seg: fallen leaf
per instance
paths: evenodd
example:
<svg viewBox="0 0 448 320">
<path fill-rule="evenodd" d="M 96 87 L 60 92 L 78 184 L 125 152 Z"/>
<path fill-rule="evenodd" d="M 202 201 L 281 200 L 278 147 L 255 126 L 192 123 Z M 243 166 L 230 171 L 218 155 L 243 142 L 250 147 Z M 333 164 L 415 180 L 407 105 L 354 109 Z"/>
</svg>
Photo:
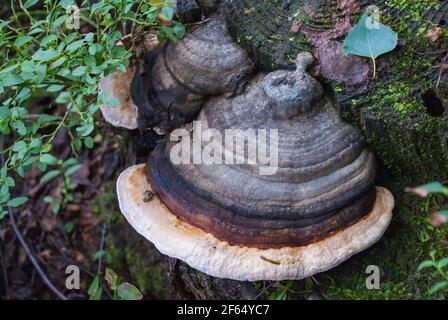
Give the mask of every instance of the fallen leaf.
<svg viewBox="0 0 448 320">
<path fill-rule="evenodd" d="M 364 14 L 358 24 L 354 26 L 350 33 L 347 36 L 344 42 L 344 55 L 354 55 L 371 58 L 374 66 L 373 77 L 376 78 L 376 58 L 395 49 L 398 43 L 398 35 L 391 28 L 376 21 L 365 14 Z"/>
<path fill-rule="evenodd" d="M 430 224 L 435 227 L 439 227 L 444 224 L 448 222 L 448 215 L 443 214 L 439 212 L 435 212 L 431 214 L 429 220 L 430 218 Z"/>
</svg>

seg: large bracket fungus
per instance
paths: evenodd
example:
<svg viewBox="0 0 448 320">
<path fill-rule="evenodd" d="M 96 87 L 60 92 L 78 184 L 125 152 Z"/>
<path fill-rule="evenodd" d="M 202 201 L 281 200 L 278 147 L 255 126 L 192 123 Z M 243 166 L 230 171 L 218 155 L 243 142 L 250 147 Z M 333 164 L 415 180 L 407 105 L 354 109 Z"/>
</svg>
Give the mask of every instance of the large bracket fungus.
<svg viewBox="0 0 448 320">
<path fill-rule="evenodd" d="M 343 122 L 318 81 L 308 75 L 305 70 L 312 61 L 311 54 L 303 53 L 298 56 L 297 69 L 293 71 L 281 70 L 255 76 L 242 94 L 233 96 L 224 95 L 207 98 L 197 119 L 201 125 L 199 131 L 184 130 L 175 142 L 167 138 L 156 147 L 146 165 L 133 166 L 123 172 L 117 181 L 117 191 L 121 210 L 133 227 L 154 244 L 162 253 L 183 260 L 193 267 L 213 276 L 241 280 L 271 280 L 300 279 L 329 269 L 368 247 L 381 238 L 391 219 L 394 200 L 390 192 L 383 188 L 374 186 L 375 174 L 375 160 L 373 154 L 364 148 L 363 139 L 359 130 Z M 195 139 L 211 132 L 223 133 L 228 129 L 244 131 L 256 128 L 252 137 L 257 141 L 263 140 L 271 145 L 278 140 L 277 147 L 268 152 L 277 154 L 275 169 L 268 174 L 260 174 L 267 163 L 255 157 L 245 156 L 250 149 L 248 140 L 235 152 L 233 143 L 212 150 L 213 157 L 217 151 L 247 160 L 240 163 L 232 161 L 213 161 L 209 163 L 195 161 L 193 153 L 180 162 L 173 161 L 173 156 L 181 146 L 194 147 Z M 276 131 L 277 137 L 261 137 L 268 131 Z M 155 195 L 148 203 L 144 195 L 150 190 Z M 199 139 L 200 149 L 209 144 Z M 212 94 L 226 94 L 226 89 Z M 195 94 L 204 95 L 200 90 Z"/>
</svg>

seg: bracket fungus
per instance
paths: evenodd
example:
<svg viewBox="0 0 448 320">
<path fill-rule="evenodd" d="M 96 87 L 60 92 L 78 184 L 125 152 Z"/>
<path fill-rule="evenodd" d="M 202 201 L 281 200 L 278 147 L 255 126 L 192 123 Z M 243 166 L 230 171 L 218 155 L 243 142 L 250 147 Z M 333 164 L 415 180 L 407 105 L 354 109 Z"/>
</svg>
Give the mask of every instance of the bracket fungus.
<svg viewBox="0 0 448 320">
<path fill-rule="evenodd" d="M 118 106 L 109 106 L 105 104 L 100 106 L 100 110 L 105 120 L 109 123 L 116 127 L 122 127 L 131 130 L 138 128 L 137 119 L 138 111 L 136 106 L 131 98 L 129 85 L 134 75 L 134 69 L 129 67 L 125 72 L 117 71 L 108 76 L 101 78 L 99 85 L 99 92 L 101 93 L 106 92 L 109 98 L 116 98 L 118 101 Z"/>
<path fill-rule="evenodd" d="M 210 20 L 199 26 L 181 40 L 176 43 L 166 41 L 153 51 L 146 54 L 139 66 L 131 85 L 132 97 L 138 107 L 139 112 L 138 121 L 140 129 L 155 128 L 161 132 L 167 132 L 179 126 L 192 120 L 208 97 L 222 94 L 231 95 L 242 93 L 253 71 L 253 65 L 246 52 L 233 41 L 229 34 L 224 20 L 218 16 L 214 16 Z"/>
<path fill-rule="evenodd" d="M 364 147 L 363 137 L 358 129 L 342 121 L 332 103 L 327 97 L 319 82 L 306 73 L 306 68 L 312 61 L 311 54 L 303 53 L 298 55 L 296 71 L 280 70 L 254 77 L 241 95 L 229 97 L 219 96 L 208 99 L 202 107 L 193 130 L 179 129 L 176 139 L 168 139 L 158 144 L 145 165 L 132 166 L 121 174 L 117 182 L 117 190 L 121 210 L 132 226 L 155 245 L 162 253 L 183 260 L 193 267 L 213 276 L 238 280 L 273 280 L 300 279 L 330 269 L 379 240 L 390 223 L 394 200 L 389 190 L 374 186 L 376 170 L 374 155 Z M 239 148 L 234 149 L 234 142 L 210 146 L 210 141 L 201 140 L 205 134 L 208 139 L 220 137 L 230 129 L 246 133 Z M 262 150 L 269 144 L 269 155 L 275 157 L 274 166 L 266 167 L 266 158 L 250 152 L 250 139 L 264 142 Z M 211 161 L 196 161 L 197 150 L 208 150 Z M 144 192 L 151 190 L 156 194 L 150 202 L 144 201 Z M 187 149 L 189 150 L 180 162 L 174 158 Z M 260 151 L 261 144 L 257 144 L 255 150 Z M 266 137 L 266 132 L 277 133 Z"/>
</svg>

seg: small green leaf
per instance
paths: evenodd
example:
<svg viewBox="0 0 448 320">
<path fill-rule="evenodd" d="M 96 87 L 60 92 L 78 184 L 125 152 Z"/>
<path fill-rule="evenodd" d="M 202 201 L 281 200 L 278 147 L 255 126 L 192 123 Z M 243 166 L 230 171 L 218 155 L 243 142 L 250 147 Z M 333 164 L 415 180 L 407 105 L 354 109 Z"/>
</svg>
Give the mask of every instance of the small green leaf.
<svg viewBox="0 0 448 320">
<path fill-rule="evenodd" d="M 50 164 L 50 165 L 58 163 L 57 162 L 57 158 L 50 154 L 42 154 L 40 157 L 40 161 L 46 164 Z"/>
<path fill-rule="evenodd" d="M 84 137 L 89 135 L 94 129 L 94 125 L 90 123 L 83 126 L 76 128 L 76 130 L 80 135 Z"/>
<path fill-rule="evenodd" d="M 440 210 L 442 211 L 438 211 L 437 213 L 444 216 L 448 217 L 448 210 Z"/>
<path fill-rule="evenodd" d="M 447 287 L 448 287 L 448 281 L 440 281 L 433 285 L 429 291 L 429 295 L 430 293 L 431 295 Z"/>
<path fill-rule="evenodd" d="M 15 86 L 24 83 L 25 81 L 22 77 L 16 74 L 10 73 L 3 77 L 3 80 L 1 82 L 2 86 L 8 87 L 11 86 Z"/>
<path fill-rule="evenodd" d="M 105 277 L 104 277 L 109 286 L 111 290 L 115 291 L 118 287 L 118 277 L 116 273 L 112 270 L 111 269 L 106 267 L 105 270 Z"/>
<path fill-rule="evenodd" d="M 22 205 L 28 201 L 28 198 L 26 197 L 17 197 L 13 199 L 12 199 L 7 202 L 7 206 L 14 207 L 18 207 Z"/>
<path fill-rule="evenodd" d="M 448 266 L 448 257 L 445 257 L 443 258 L 437 262 L 437 264 L 439 268 L 443 268 L 447 266 Z"/>
<path fill-rule="evenodd" d="M 164 6 L 161 11 L 161 12 L 166 19 L 171 20 L 173 19 L 174 11 L 173 7 L 169 6 Z"/>
<path fill-rule="evenodd" d="M 4 218 L 8 213 L 8 211 L 4 210 L 5 211 L 0 211 L 0 220 Z"/>
<path fill-rule="evenodd" d="M 25 124 L 20 120 L 16 120 L 18 121 L 15 121 L 13 126 L 21 136 L 22 136 L 26 135 L 27 131 Z"/>
<path fill-rule="evenodd" d="M 141 300 L 143 297 L 142 293 L 133 285 L 127 282 L 124 282 L 119 285 L 117 292 L 120 298 L 124 300 Z"/>
<path fill-rule="evenodd" d="M 62 85 L 51 85 L 47 88 L 47 92 L 57 92 L 62 90 L 66 87 Z"/>
<path fill-rule="evenodd" d="M 82 39 L 80 40 L 74 41 L 74 42 L 68 45 L 66 49 L 67 49 L 68 52 L 72 52 L 82 47 L 84 43 L 84 39 Z"/>
<path fill-rule="evenodd" d="M 58 170 L 53 170 L 48 172 L 43 176 L 42 177 L 40 181 L 41 183 L 45 183 L 53 179 L 59 175 L 60 173 L 60 171 Z"/>
<path fill-rule="evenodd" d="M 69 221 L 64 224 L 64 229 L 67 234 L 71 234 L 73 231 L 75 226 L 74 222 L 70 221 Z"/>
<path fill-rule="evenodd" d="M 94 141 L 92 137 L 87 137 L 84 141 L 85 146 L 90 149 L 92 149 L 94 145 Z"/>
<path fill-rule="evenodd" d="M 22 37 L 18 37 L 14 42 L 14 46 L 16 47 L 20 47 L 31 41 L 32 41 L 33 37 L 31 36 L 20 36 Z"/>
<path fill-rule="evenodd" d="M 45 50 L 39 49 L 32 57 L 33 60 L 36 61 L 43 61 L 47 62 L 58 56 L 60 54 L 55 50 L 51 49 Z"/>
<path fill-rule="evenodd" d="M 94 279 L 89 287 L 87 293 L 88 291 L 89 299 L 92 300 L 100 300 L 101 298 L 102 292 L 102 288 L 100 288 L 100 282 L 99 275 L 96 275 Z"/>
<path fill-rule="evenodd" d="M 371 58 L 374 64 L 374 78 L 376 75 L 376 58 L 381 55 L 391 51 L 397 46 L 398 40 L 397 34 L 389 27 L 382 24 L 365 14 L 364 14 L 358 24 L 354 26 L 350 33 L 347 36 L 344 42 L 344 54 L 347 55 L 351 54 Z"/>
<path fill-rule="evenodd" d="M 68 177 L 69 177 L 76 173 L 82 166 L 81 164 L 76 164 L 78 165 L 75 165 L 67 169 L 66 173 L 65 171 L 65 176 Z"/>
<path fill-rule="evenodd" d="M 86 73 L 87 69 L 86 67 L 82 66 L 78 66 L 73 72 L 73 76 L 77 77 L 82 75 Z"/>
<path fill-rule="evenodd" d="M 418 267 L 418 271 L 420 271 L 427 268 L 432 267 L 434 266 L 434 262 L 430 260 L 426 260 L 422 262 Z"/>
<path fill-rule="evenodd" d="M 105 252 L 105 250 L 99 250 L 96 252 L 95 253 L 93 257 L 93 260 L 96 261 L 100 259 L 104 256 Z"/>
<path fill-rule="evenodd" d="M 38 1 L 39 0 L 28 0 L 24 3 L 23 7 L 26 9 L 27 9 L 35 5 Z"/>
</svg>

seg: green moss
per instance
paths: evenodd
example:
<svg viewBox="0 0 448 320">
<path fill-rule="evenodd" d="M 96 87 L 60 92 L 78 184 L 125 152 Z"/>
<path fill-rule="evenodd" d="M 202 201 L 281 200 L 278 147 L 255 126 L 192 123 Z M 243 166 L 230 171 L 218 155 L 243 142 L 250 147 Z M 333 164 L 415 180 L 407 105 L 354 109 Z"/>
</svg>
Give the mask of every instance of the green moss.
<svg viewBox="0 0 448 320">
<path fill-rule="evenodd" d="M 427 292 L 435 280 L 429 272 L 418 272 L 417 269 L 422 260 L 428 259 L 428 253 L 432 250 L 436 250 L 438 256 L 446 256 L 448 252 L 445 242 L 448 235 L 448 227 L 435 229 L 429 224 L 428 216 L 435 203 L 434 199 L 422 200 L 403 192 L 404 185 L 400 182 L 389 186 L 396 197 L 396 208 L 392 222 L 383 240 L 366 251 L 348 261 L 341 266 L 317 277 L 325 295 L 332 299 L 426 299 L 431 297 Z M 365 285 L 367 276 L 365 270 L 368 265 L 377 265 L 380 270 L 380 290 L 368 290 Z"/>
<path fill-rule="evenodd" d="M 421 0 L 417 1 L 401 0 L 387 0 L 387 6 L 394 9 L 397 9 L 405 13 L 400 15 L 397 21 L 392 21 L 398 33 L 408 39 L 415 39 L 415 37 L 422 37 L 432 25 L 431 22 L 425 19 L 429 11 L 438 9 L 441 3 L 441 0 Z M 410 28 L 410 24 L 416 26 L 415 28 Z"/>
<path fill-rule="evenodd" d="M 116 197 L 114 181 L 103 182 L 102 189 L 111 191 L 102 191 L 92 202 L 92 209 L 98 216 L 102 222 L 108 224 L 108 230 L 105 240 L 105 251 L 108 258 L 107 266 L 114 270 L 120 277 L 122 281 L 130 282 L 139 288 L 144 295 L 149 295 L 155 298 L 165 298 L 167 294 L 162 283 L 163 281 L 162 259 L 159 253 L 154 249 L 152 245 L 139 236 L 129 225 L 118 210 L 116 206 L 117 201 Z"/>
<path fill-rule="evenodd" d="M 128 247 L 126 253 L 126 260 L 131 275 L 135 280 L 135 284 L 145 293 L 150 294 L 155 297 L 162 297 L 165 295 L 165 291 L 163 285 L 162 286 L 163 280 L 163 270 L 160 260 L 159 262 L 153 261 L 151 264 L 150 261 L 144 260 L 141 255 L 138 251 Z M 150 245 L 147 243 L 148 247 Z"/>
</svg>

